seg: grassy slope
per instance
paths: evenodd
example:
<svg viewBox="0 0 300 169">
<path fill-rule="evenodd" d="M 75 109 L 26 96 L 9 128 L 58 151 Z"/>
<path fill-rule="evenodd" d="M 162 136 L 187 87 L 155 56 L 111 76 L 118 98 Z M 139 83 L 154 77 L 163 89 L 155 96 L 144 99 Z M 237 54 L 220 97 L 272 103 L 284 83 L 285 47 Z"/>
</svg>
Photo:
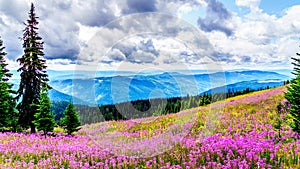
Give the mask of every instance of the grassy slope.
<svg viewBox="0 0 300 169">
<path fill-rule="evenodd" d="M 296 139 L 297 135 L 293 133 L 288 125 L 292 121 L 285 112 L 279 117 L 276 110 L 277 105 L 284 100 L 285 86 L 279 88 L 256 92 L 249 94 L 232 98 L 203 107 L 187 110 L 176 114 L 125 121 L 112 121 L 83 126 L 79 132 L 79 136 L 73 138 L 59 137 L 44 139 L 43 137 L 19 134 L 0 134 L 0 165 L 4 168 L 15 167 L 26 168 L 32 167 L 43 168 L 54 166 L 69 168 L 156 168 L 255 168 L 300 168 L 300 141 Z M 278 138 L 278 128 L 275 128 L 278 118 L 282 118 L 283 123 L 281 131 L 282 138 Z"/>
<path fill-rule="evenodd" d="M 204 123 L 207 121 L 215 120 L 220 122 L 223 116 L 236 116 L 232 120 L 233 123 L 238 121 L 241 122 L 240 117 L 246 116 L 249 114 L 255 115 L 256 112 L 264 113 L 268 122 L 272 123 L 275 117 L 277 104 L 284 100 L 284 95 L 285 87 L 277 87 L 279 88 L 259 91 L 248 94 L 238 96 L 229 98 L 224 101 L 220 101 L 206 106 L 195 108 L 183 111 L 179 113 L 166 115 L 162 116 L 138 119 L 123 121 L 111 121 L 95 124 L 87 125 L 83 126 L 82 133 L 93 131 L 97 128 L 101 128 L 102 125 L 106 127 L 105 131 L 100 131 L 102 132 L 98 134 L 104 135 L 111 134 L 115 132 L 134 132 L 142 130 L 146 130 L 151 133 L 153 130 L 160 129 L 163 131 L 169 127 L 174 124 L 185 124 L 192 121 L 192 122 L 197 123 L 200 121 Z M 221 126 L 217 132 L 217 133 L 226 128 L 226 126 Z M 261 120 L 262 115 L 261 117 L 256 117 L 256 120 Z M 208 115 L 211 119 L 205 120 Z M 197 129 L 194 126 L 193 129 Z"/>
<path fill-rule="evenodd" d="M 280 142 L 278 138 L 278 129 L 273 128 L 277 123 L 278 114 L 276 108 L 278 104 L 284 101 L 284 95 L 285 87 L 277 87 L 279 88 L 255 92 L 250 94 L 235 97 L 209 105 L 205 107 L 201 107 L 170 115 L 158 117 L 153 117 L 135 120 L 125 121 L 114 121 L 84 126 L 82 133 L 90 135 L 93 140 L 105 147 L 109 147 L 114 153 L 132 156 L 152 156 L 162 152 L 168 148 L 172 150 L 178 144 L 182 144 L 183 138 L 206 138 L 220 134 L 227 138 L 231 138 L 236 135 L 252 137 L 251 133 L 262 140 L 252 140 L 255 142 L 263 141 L 265 137 L 273 141 L 275 147 L 275 142 Z M 292 121 L 288 115 L 283 117 L 284 123 L 281 131 L 286 138 L 286 142 L 293 141 L 287 140 L 294 136 L 288 125 Z M 134 149 L 136 145 L 141 145 L 138 149 Z M 159 143 L 164 143 L 164 146 L 161 148 Z M 150 144 L 154 151 L 148 149 Z M 204 161 L 201 165 L 208 165 Z M 278 156 L 278 161 L 283 160 Z M 256 165 L 256 162 L 250 165 Z M 291 158 L 286 155 L 287 159 Z M 221 159 L 219 162 L 224 163 Z M 280 146 L 284 147 L 284 143 Z M 269 165 L 276 165 L 269 163 Z M 284 164 L 289 166 L 291 164 Z M 122 145 L 120 148 L 118 145 Z M 294 162 L 298 160 L 294 159 Z M 295 144 L 296 142 L 291 143 Z"/>
</svg>

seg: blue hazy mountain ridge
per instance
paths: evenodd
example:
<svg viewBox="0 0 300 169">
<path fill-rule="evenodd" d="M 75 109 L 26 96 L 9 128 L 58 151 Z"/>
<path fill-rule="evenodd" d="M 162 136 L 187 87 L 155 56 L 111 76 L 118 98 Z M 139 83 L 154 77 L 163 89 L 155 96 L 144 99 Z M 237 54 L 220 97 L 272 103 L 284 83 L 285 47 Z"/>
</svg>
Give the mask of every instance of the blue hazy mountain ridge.
<svg viewBox="0 0 300 169">
<path fill-rule="evenodd" d="M 52 102 L 57 101 L 68 101 L 66 102 L 72 101 L 78 104 L 85 105 L 91 105 L 91 104 L 78 98 L 65 94 L 54 89 L 50 89 L 49 92 L 49 97 Z"/>
<path fill-rule="evenodd" d="M 51 102 L 58 101 L 68 101 L 66 102 L 72 101 L 78 104 L 87 105 L 91 105 L 91 104 L 76 97 L 74 97 L 70 95 L 63 93 L 52 88 L 52 89 L 49 90 L 48 95 L 51 101 Z M 14 82 L 13 89 L 16 90 L 19 88 L 19 85 L 15 83 Z"/>
<path fill-rule="evenodd" d="M 282 85 L 284 80 L 288 80 L 292 77 L 274 72 L 251 70 L 245 70 L 243 71 L 234 71 L 216 72 L 209 74 L 204 71 L 196 71 L 190 72 L 186 71 L 182 72 L 178 72 L 174 71 L 170 72 L 151 71 L 147 72 L 94 72 L 80 72 L 78 71 L 72 74 L 54 72 L 55 76 L 50 76 L 50 85 L 56 90 L 64 94 L 78 98 L 81 103 L 83 101 L 92 105 L 101 104 L 101 105 L 118 103 L 128 101 L 139 100 L 153 98 L 162 98 L 181 97 L 189 95 L 198 95 L 202 93 L 222 86 L 226 86 L 235 90 L 243 90 L 248 87 L 254 90 L 270 86 L 270 87 Z"/>
<path fill-rule="evenodd" d="M 229 92 L 238 91 L 242 91 L 247 89 L 248 87 L 251 91 L 252 90 L 266 89 L 267 87 L 274 88 L 272 87 L 282 86 L 284 83 L 284 81 L 278 80 L 253 80 L 249 81 L 245 81 L 232 84 L 228 84 L 228 85 L 215 88 L 209 90 L 202 93 L 202 94 L 207 93 L 207 94 L 216 93 L 228 92 L 229 89 L 231 91 Z"/>
</svg>

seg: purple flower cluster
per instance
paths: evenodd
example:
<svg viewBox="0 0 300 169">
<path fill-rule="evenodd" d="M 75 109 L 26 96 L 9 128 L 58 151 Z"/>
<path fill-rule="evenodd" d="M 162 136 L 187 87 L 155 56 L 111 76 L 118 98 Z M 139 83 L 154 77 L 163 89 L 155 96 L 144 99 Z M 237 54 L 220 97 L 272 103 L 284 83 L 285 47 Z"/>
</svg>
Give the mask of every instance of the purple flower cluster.
<svg viewBox="0 0 300 169">
<path fill-rule="evenodd" d="M 223 169 L 282 168 L 300 168 L 300 144 L 299 135 L 293 132 L 288 124 L 290 120 L 287 113 L 282 113 L 279 118 L 285 120 L 280 127 L 275 127 L 278 117 L 276 105 L 284 100 L 283 93 L 285 89 L 281 87 L 276 89 L 252 94 L 242 97 L 237 97 L 229 100 L 224 103 L 219 103 L 170 115 L 126 121 L 113 121 L 83 126 L 76 137 L 60 136 L 44 138 L 43 136 L 11 133 L 0 133 L 0 168 L 46 168 L 51 169 L 57 168 L 92 169 L 101 168 L 105 169 L 118 168 L 143 168 L 150 169 L 154 168 L 167 169 L 209 169 Z"/>
</svg>

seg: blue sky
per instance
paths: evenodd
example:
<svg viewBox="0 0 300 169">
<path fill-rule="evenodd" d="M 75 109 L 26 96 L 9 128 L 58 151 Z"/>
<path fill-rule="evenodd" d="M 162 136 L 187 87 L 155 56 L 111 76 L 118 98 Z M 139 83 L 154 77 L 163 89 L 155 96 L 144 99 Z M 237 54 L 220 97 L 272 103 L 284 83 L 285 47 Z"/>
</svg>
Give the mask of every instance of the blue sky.
<svg viewBox="0 0 300 169">
<path fill-rule="evenodd" d="M 282 11 L 290 7 L 295 5 L 299 5 L 300 3 L 298 0 L 276 0 L 276 3 L 273 2 L 275 1 L 266 0 L 262 0 L 260 4 L 261 9 L 265 12 L 269 14 L 282 15 Z"/>
<path fill-rule="evenodd" d="M 290 58 L 299 52 L 300 38 L 300 2 L 296 0 L 175 0 L 126 0 L 122 1 L 116 0 L 107 1 L 91 0 L 84 2 L 77 0 L 58 0 L 52 1 L 32 0 L 35 4 L 40 23 L 39 32 L 45 43 L 45 55 L 49 69 L 59 70 L 63 69 L 122 70 L 161 69 L 243 69 L 291 69 Z M 22 36 L 22 31 L 25 26 L 21 23 L 26 20 L 30 5 L 30 1 L 22 0 L 0 0 L 0 35 L 5 45 L 9 64 L 11 69 L 18 69 L 16 59 L 23 54 L 22 43 L 18 38 Z"/>
<path fill-rule="evenodd" d="M 264 12 L 270 15 L 282 16 L 283 12 L 287 9 L 291 7 L 291 6 L 300 5 L 300 2 L 297 0 L 274 0 L 276 1 L 268 0 L 261 0 L 259 6 L 263 11 Z M 202 17 L 205 16 L 205 7 L 199 7 L 192 10 L 187 13 L 183 14 L 183 19 L 187 21 L 196 26 L 197 24 L 197 19 L 202 16 Z M 236 4 L 235 0 L 220 0 L 224 5 L 227 9 L 238 14 L 241 17 L 250 11 L 248 9 L 244 7 L 238 7 Z"/>
</svg>

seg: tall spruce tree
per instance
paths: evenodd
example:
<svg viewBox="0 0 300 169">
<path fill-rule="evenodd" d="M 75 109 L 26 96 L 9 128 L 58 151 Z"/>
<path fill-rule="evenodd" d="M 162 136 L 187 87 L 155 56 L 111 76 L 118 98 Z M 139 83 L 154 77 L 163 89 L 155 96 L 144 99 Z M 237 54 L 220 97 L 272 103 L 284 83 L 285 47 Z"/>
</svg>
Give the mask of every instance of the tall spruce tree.
<svg viewBox="0 0 300 169">
<path fill-rule="evenodd" d="M 6 67 L 8 65 L 5 60 L 6 51 L 5 53 L 4 51 L 5 47 L 3 47 L 3 42 L 0 38 L 0 128 L 2 131 L 6 128 L 10 128 L 11 127 L 15 128 L 16 119 L 17 117 L 17 113 L 15 110 L 16 102 L 12 95 L 16 93 L 12 90 L 13 85 L 8 83 L 9 78 L 13 77 L 12 76 L 12 75 Z"/>
<path fill-rule="evenodd" d="M 81 128 L 78 127 L 82 124 L 80 122 L 78 113 L 75 110 L 75 108 L 73 104 L 71 103 L 69 103 L 64 113 L 65 117 L 63 119 L 62 117 L 61 123 L 64 129 L 67 131 L 68 135 L 72 135 L 72 133 L 77 131 Z"/>
<path fill-rule="evenodd" d="M 38 112 L 35 115 L 36 120 L 34 122 L 36 126 L 36 127 L 39 131 L 43 131 L 45 136 L 45 138 L 48 133 L 48 132 L 52 132 L 54 128 L 55 122 L 53 113 L 50 111 L 51 107 L 51 103 L 49 98 L 48 95 L 48 89 L 44 87 L 43 87 L 41 92 L 40 94 L 40 98 L 38 106 L 37 104 L 37 108 Z"/>
<path fill-rule="evenodd" d="M 17 60 L 21 67 L 17 70 L 22 73 L 20 73 L 21 79 L 18 91 L 17 92 L 17 99 L 22 99 L 20 103 L 16 106 L 20 113 L 19 120 L 19 124 L 24 128 L 31 127 L 31 133 L 36 133 L 34 121 L 37 110 L 35 105 L 39 103 L 40 92 L 42 86 L 46 86 L 49 88 L 48 83 L 48 76 L 46 70 L 45 60 L 41 58 L 44 55 L 43 50 L 43 45 L 42 38 L 38 34 L 38 24 L 37 17 L 35 13 L 35 8 L 32 2 L 31 7 L 29 14 L 29 18 L 26 23 L 24 23 L 26 27 L 23 31 L 23 43 L 24 53 L 22 57 Z"/>
<path fill-rule="evenodd" d="M 296 78 L 291 81 L 289 86 L 287 86 L 287 91 L 285 95 L 285 98 L 289 101 L 290 105 L 289 113 L 292 115 L 294 123 L 293 127 L 292 125 L 293 130 L 299 133 L 300 133 L 300 57 L 299 59 L 300 54 L 298 53 L 296 53 L 298 57 L 299 58 L 293 57 L 292 58 L 293 62 L 292 63 L 294 66 L 294 70 L 292 73 L 296 76 L 294 77 Z"/>
</svg>

